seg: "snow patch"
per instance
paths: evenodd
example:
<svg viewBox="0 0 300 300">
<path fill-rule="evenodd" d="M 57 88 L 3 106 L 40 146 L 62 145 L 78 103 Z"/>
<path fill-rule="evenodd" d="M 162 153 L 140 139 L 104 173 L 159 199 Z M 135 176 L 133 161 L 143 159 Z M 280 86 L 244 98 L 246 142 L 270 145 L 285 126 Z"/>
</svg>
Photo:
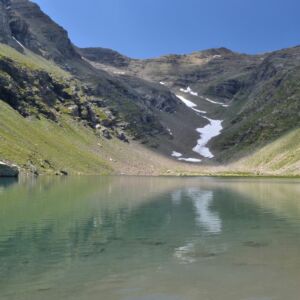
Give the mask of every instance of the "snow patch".
<svg viewBox="0 0 300 300">
<path fill-rule="evenodd" d="M 199 113 L 201 113 L 205 114 L 206 112 L 207 111 L 202 111 L 198 109 L 196 109 L 197 106 L 198 105 L 193 102 L 189 100 L 182 96 L 178 95 L 175 96 L 178 98 L 188 107 Z"/>
<path fill-rule="evenodd" d="M 196 92 L 195 92 L 188 86 L 186 89 L 182 88 L 180 90 L 181 92 L 192 95 L 193 96 L 198 96 L 200 95 Z M 224 104 L 224 103 L 212 100 L 206 97 L 201 96 L 199 96 L 203 99 L 211 103 L 223 106 L 223 107 L 227 107 L 230 105 Z M 221 57 L 221 55 L 220 55 L 216 55 L 212 57 L 217 58 Z M 191 102 L 190 100 L 189 102 Z"/>
<path fill-rule="evenodd" d="M 122 71 L 114 71 L 113 73 L 117 75 L 125 75 L 126 73 Z"/>
<path fill-rule="evenodd" d="M 203 160 L 200 159 L 192 158 L 178 158 L 179 161 L 184 161 L 194 163 L 199 163 Z"/>
<path fill-rule="evenodd" d="M 24 45 L 20 42 L 14 37 L 12 35 L 12 38 L 16 41 L 18 45 L 22 47 L 24 49 L 25 49 Z"/>
<path fill-rule="evenodd" d="M 229 105 L 225 104 L 224 103 L 212 100 L 206 97 L 201 96 L 201 98 L 211 103 L 223 106 L 224 107 L 229 107 Z"/>
<path fill-rule="evenodd" d="M 193 91 L 190 87 L 188 87 L 185 89 L 181 88 L 180 90 L 181 92 L 190 94 L 194 96 L 198 96 L 198 93 Z"/>
<path fill-rule="evenodd" d="M 166 85 L 166 83 L 161 81 L 160 84 L 162 85 Z"/>
<path fill-rule="evenodd" d="M 184 156 L 180 153 L 175 151 L 173 151 L 171 155 L 173 157 L 177 157 L 178 158 Z"/>
<path fill-rule="evenodd" d="M 167 130 L 172 137 L 173 135 L 173 134 L 170 128 L 167 128 Z"/>
<path fill-rule="evenodd" d="M 176 158 L 180 161 L 184 161 L 192 163 L 198 163 L 202 161 L 201 159 L 191 158 L 185 158 L 181 157 L 184 155 L 178 152 L 174 151 L 173 151 L 171 155 L 171 156 Z"/>
<path fill-rule="evenodd" d="M 194 108 L 192 108 L 194 111 L 199 113 L 206 114 L 206 111 L 202 111 Z"/>
<path fill-rule="evenodd" d="M 222 124 L 224 120 L 214 120 L 209 118 L 202 115 L 202 117 L 208 120 L 209 124 L 202 128 L 197 128 L 196 131 L 200 133 L 200 137 L 197 141 L 197 145 L 191 150 L 206 158 L 214 158 L 214 156 L 211 152 L 207 145 L 211 139 L 221 134 L 223 128 Z M 196 112 L 201 114 L 205 114 L 207 112 L 197 109 L 197 104 L 191 101 L 180 95 L 175 96 L 182 101 L 186 106 L 190 108 Z M 198 163 L 202 161 L 201 159 L 193 158 L 184 158 L 180 152 L 180 156 L 176 156 L 177 152 L 173 152 L 172 156 L 177 158 L 180 161 L 182 161 L 194 163 Z M 223 106 L 224 107 L 228 107 L 229 105 L 219 102 L 215 101 L 203 96 L 199 96 L 203 99 L 211 103 Z M 185 89 L 180 89 L 181 92 L 190 94 L 194 96 L 198 96 L 198 93 L 194 92 L 189 86 Z"/>
<path fill-rule="evenodd" d="M 219 135 L 223 129 L 222 122 L 224 121 L 220 120 L 215 120 L 204 117 L 206 119 L 211 123 L 202 128 L 197 128 L 197 132 L 200 133 L 200 138 L 197 142 L 197 144 L 193 149 L 193 151 L 207 158 L 213 158 L 214 156 L 206 145 L 207 145 L 210 140 L 215 137 Z"/>
<path fill-rule="evenodd" d="M 182 96 L 178 95 L 175 96 L 180 99 L 187 107 L 192 108 L 197 107 L 197 105 L 191 101 L 187 99 Z"/>
</svg>

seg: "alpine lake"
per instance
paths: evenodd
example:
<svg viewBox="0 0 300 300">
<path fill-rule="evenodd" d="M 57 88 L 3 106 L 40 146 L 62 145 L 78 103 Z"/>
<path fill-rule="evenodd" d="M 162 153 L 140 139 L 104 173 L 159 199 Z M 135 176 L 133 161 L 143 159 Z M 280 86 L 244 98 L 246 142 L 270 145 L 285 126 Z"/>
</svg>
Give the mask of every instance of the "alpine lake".
<svg viewBox="0 0 300 300">
<path fill-rule="evenodd" d="M 23 179 L 19 181 L 0 179 L 0 300 L 67 300 L 207 300 L 300 300 L 300 179 L 234 178 L 121 177 L 84 177 Z"/>
</svg>

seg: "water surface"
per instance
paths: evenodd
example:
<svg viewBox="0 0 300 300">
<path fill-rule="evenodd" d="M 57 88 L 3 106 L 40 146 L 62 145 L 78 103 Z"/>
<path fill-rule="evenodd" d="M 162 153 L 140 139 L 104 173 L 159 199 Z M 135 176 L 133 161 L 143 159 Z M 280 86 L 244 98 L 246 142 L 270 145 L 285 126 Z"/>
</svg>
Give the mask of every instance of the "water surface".
<svg viewBox="0 0 300 300">
<path fill-rule="evenodd" d="M 18 183 L 10 180 L 0 180 L 0 300 L 96 299 L 116 300 L 300 300 L 300 180 L 266 179 L 161 178 L 114 177 L 83 177 L 79 178 L 43 178 Z"/>
</svg>

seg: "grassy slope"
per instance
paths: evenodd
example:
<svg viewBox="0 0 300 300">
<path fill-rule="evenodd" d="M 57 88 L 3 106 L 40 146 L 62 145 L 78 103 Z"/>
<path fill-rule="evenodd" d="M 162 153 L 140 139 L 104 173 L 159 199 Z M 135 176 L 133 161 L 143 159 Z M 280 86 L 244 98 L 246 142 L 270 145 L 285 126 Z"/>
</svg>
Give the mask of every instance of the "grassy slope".
<svg viewBox="0 0 300 300">
<path fill-rule="evenodd" d="M 295 130 L 285 136 L 266 146 L 252 155 L 228 167 L 212 168 L 205 168 L 187 164 L 181 164 L 160 155 L 140 145 L 133 142 L 126 144 L 116 139 L 109 141 L 96 137 L 91 129 L 85 127 L 67 117 L 62 120 L 60 125 L 46 119 L 36 120 L 25 119 L 5 103 L 0 100 L 0 158 L 10 160 L 22 166 L 31 161 L 42 172 L 51 174 L 57 170 L 65 170 L 72 174 L 104 174 L 115 173 L 153 175 L 165 174 L 176 175 L 180 174 L 191 175 L 255 175 L 300 175 L 300 129 Z M 45 161 L 46 159 L 51 163 L 51 168 Z"/>
<path fill-rule="evenodd" d="M 26 119 L 21 116 L 7 104 L 0 100 L 0 160 L 3 159 L 11 161 L 28 170 L 29 163 L 37 167 L 40 173 L 47 174 L 53 174 L 60 170 L 64 170 L 71 174 L 123 174 L 136 175 L 187 174 L 191 168 L 191 165 L 181 164 L 173 160 L 167 158 L 148 149 L 142 145 L 133 141 L 129 144 L 122 142 L 115 138 L 109 141 L 103 138 L 97 137 L 89 127 L 85 127 L 79 123 L 66 116 L 61 119 L 59 124 L 43 118 L 39 120 L 35 119 Z M 198 175 L 200 172 L 199 168 L 193 168 Z"/>
<path fill-rule="evenodd" d="M 67 79 L 71 77 L 71 75 L 57 66 L 53 63 L 51 61 L 47 60 L 40 56 L 35 54 L 27 49 L 24 49 L 24 55 L 13 48 L 4 44 L 0 43 L 0 58 L 9 58 L 16 62 L 25 68 L 33 70 L 43 70 L 55 76 L 59 77 L 63 79 Z"/>
<path fill-rule="evenodd" d="M 97 138 L 90 130 L 67 118 L 63 118 L 60 125 L 42 118 L 41 120 L 32 120 L 24 118 L 2 101 L 0 101 L 0 136 L 1 142 L 0 153 L 0 157 L 14 162 L 21 166 L 28 164 L 29 160 L 34 165 L 45 172 L 53 172 L 56 170 L 65 170 L 71 173 L 108 173 L 112 169 L 101 159 L 101 155 L 92 149 L 97 146 Z M 49 163 L 45 162 L 47 159 Z"/>
<path fill-rule="evenodd" d="M 298 128 L 288 133 L 282 137 L 273 142 L 268 145 L 257 151 L 253 154 L 241 160 L 236 164 L 232 165 L 238 167 L 238 169 L 245 170 L 258 174 L 281 175 L 289 175 L 293 176 L 295 175 L 300 176 L 300 129 Z"/>
<path fill-rule="evenodd" d="M 101 159 L 101 155 L 93 150 L 97 144 L 97 138 L 90 130 L 73 121 L 66 116 L 62 116 L 59 124 L 50 121 L 44 118 L 39 120 L 31 119 L 26 119 L 21 116 L 7 104 L 0 100 L 0 138 L 1 142 L 0 151 L 0 159 L 4 159 L 12 161 L 21 166 L 31 164 L 37 167 L 41 172 L 52 173 L 58 170 L 65 170 L 71 173 L 96 173 L 105 174 L 112 171 L 108 164 Z M 24 55 L 6 45 L 0 44 L 0 58 L 5 57 L 9 58 L 24 68 L 35 70 L 43 70 L 62 80 L 70 78 L 70 74 L 64 71 L 51 62 L 27 50 Z"/>
</svg>

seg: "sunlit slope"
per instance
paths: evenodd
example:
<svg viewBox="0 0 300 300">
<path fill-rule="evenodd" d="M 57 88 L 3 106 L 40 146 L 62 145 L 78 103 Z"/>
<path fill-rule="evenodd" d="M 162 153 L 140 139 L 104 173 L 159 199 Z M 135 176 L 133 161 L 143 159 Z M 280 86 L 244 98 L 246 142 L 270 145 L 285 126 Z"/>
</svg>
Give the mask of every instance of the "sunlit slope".
<svg viewBox="0 0 300 300">
<path fill-rule="evenodd" d="M 1 141 L 0 156 L 12 161 L 26 169 L 30 169 L 30 164 L 45 172 L 56 172 L 60 170 L 72 173 L 79 173 L 81 172 L 94 174 L 97 173 L 104 174 L 111 171 L 107 164 L 101 159 L 101 154 L 96 150 L 97 142 L 96 137 L 91 134 L 89 130 L 67 118 L 63 120 L 60 125 L 46 119 L 34 120 L 26 119 L 22 117 L 5 103 L 0 100 L 0 137 Z"/>
<path fill-rule="evenodd" d="M 40 56 L 35 54 L 31 51 L 25 48 L 24 49 L 24 55 L 13 48 L 7 45 L 0 43 L 0 59 L 4 59 L 8 58 L 12 60 L 19 65 L 25 68 L 33 71 L 42 70 L 54 76 L 59 77 L 63 79 L 67 79 L 71 77 L 71 75 L 59 67 L 51 61 L 47 60 Z"/>
<path fill-rule="evenodd" d="M 243 159 L 236 164 L 239 168 L 248 170 L 257 174 L 284 175 L 300 175 L 300 128 L 299 128 L 292 131 L 280 138 L 264 147 L 250 156 Z"/>
</svg>

